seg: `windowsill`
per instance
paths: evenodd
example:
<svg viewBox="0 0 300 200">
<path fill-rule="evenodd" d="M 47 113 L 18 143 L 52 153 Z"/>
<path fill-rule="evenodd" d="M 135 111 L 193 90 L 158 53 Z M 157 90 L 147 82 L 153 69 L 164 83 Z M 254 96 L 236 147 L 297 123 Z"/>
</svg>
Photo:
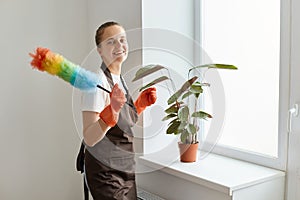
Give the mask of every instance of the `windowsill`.
<svg viewBox="0 0 300 200">
<path fill-rule="evenodd" d="M 182 163 L 177 159 L 171 162 L 169 154 L 165 156 L 160 154 L 159 156 L 151 155 L 142 156 L 138 159 L 138 163 L 153 170 L 159 170 L 171 175 L 184 179 L 209 188 L 225 193 L 231 196 L 233 192 L 244 188 L 262 183 L 273 180 L 277 178 L 285 176 L 284 172 L 238 160 L 214 154 L 210 154 L 206 157 L 193 163 Z"/>
</svg>

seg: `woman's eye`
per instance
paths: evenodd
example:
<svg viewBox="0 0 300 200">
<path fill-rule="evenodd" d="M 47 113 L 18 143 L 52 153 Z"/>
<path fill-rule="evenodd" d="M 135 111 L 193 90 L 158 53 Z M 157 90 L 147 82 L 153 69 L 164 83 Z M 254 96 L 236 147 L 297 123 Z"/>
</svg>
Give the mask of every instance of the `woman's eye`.
<svg viewBox="0 0 300 200">
<path fill-rule="evenodd" d="M 124 37 L 124 39 L 121 39 L 120 42 L 123 43 L 127 43 L 127 41 Z"/>
<path fill-rule="evenodd" d="M 112 40 L 108 40 L 110 41 L 107 41 L 108 46 L 109 45 L 113 45 L 114 42 Z"/>
</svg>

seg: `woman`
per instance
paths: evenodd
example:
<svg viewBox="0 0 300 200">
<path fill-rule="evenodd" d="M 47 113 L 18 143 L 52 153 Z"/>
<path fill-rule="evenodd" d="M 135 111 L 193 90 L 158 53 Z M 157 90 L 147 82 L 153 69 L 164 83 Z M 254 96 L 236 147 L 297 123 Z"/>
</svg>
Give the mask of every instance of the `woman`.
<svg viewBox="0 0 300 200">
<path fill-rule="evenodd" d="M 85 148 L 84 164 L 85 170 L 85 180 L 92 195 L 95 200 L 108 200 L 112 199 L 125 200 L 132 200 L 137 199 L 134 168 L 134 157 L 132 141 L 133 136 L 131 127 L 136 123 L 138 115 L 148 106 L 156 102 L 156 91 L 154 87 L 143 91 L 134 103 L 129 93 L 121 74 L 122 63 L 126 60 L 128 53 L 128 45 L 124 28 L 119 24 L 115 22 L 108 22 L 101 25 L 96 32 L 95 38 L 98 52 L 103 61 L 99 75 L 103 83 L 103 87 L 110 90 L 110 94 L 102 90 L 98 90 L 94 93 L 83 93 L 82 100 L 83 133 Z"/>
</svg>

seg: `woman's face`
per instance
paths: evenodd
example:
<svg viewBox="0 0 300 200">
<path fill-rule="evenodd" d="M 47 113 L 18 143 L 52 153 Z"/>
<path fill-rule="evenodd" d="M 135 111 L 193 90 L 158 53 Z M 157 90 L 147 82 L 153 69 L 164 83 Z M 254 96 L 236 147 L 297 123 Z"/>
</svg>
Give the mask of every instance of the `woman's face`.
<svg viewBox="0 0 300 200">
<path fill-rule="evenodd" d="M 125 31 L 122 27 L 117 25 L 112 25 L 114 26 L 106 27 L 104 31 L 102 37 L 102 43 L 101 41 L 99 48 L 98 46 L 98 51 L 103 60 L 107 66 L 111 65 L 112 64 L 119 64 L 123 63 L 126 59 L 128 54 L 128 45 L 126 37 Z"/>
</svg>

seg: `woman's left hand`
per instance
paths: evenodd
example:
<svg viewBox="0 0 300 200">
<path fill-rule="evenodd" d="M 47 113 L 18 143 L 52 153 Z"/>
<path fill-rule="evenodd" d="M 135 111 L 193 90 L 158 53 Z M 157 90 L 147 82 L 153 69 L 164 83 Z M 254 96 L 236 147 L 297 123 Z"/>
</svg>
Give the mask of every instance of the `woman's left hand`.
<svg viewBox="0 0 300 200">
<path fill-rule="evenodd" d="M 156 89 L 157 88 L 153 87 L 145 90 L 141 93 L 137 99 L 134 104 L 137 109 L 138 114 L 139 114 L 145 110 L 147 106 L 149 106 L 155 103 L 157 98 L 156 93 Z"/>
</svg>

